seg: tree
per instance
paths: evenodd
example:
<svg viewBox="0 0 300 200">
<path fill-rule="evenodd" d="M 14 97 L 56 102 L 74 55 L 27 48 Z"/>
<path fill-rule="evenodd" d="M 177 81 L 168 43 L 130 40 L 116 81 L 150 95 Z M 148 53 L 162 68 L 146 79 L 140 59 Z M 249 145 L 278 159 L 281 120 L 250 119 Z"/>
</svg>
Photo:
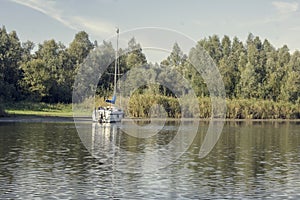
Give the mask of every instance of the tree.
<svg viewBox="0 0 300 200">
<path fill-rule="evenodd" d="M 51 85 L 50 69 L 49 68 L 48 69 L 46 64 L 42 59 L 38 58 L 37 59 L 33 59 L 26 62 L 21 65 L 21 67 L 23 71 L 23 76 L 24 76 L 22 80 L 24 86 L 24 90 L 26 86 L 26 88 L 31 95 L 31 97 L 35 100 L 39 101 L 43 98 L 49 95 L 49 92 Z"/>
<path fill-rule="evenodd" d="M 71 102 L 73 83 L 77 70 L 80 65 L 88 55 L 93 46 L 88 37 L 88 33 L 81 31 L 75 35 L 75 37 L 67 49 L 63 44 L 52 39 L 38 45 L 38 49 L 34 55 L 29 55 L 33 47 L 33 43 L 28 42 L 24 44 L 23 64 L 21 64 L 21 68 L 23 71 L 23 78 L 21 82 L 23 89 L 31 93 L 33 98 L 38 101 L 53 102 Z"/>
<path fill-rule="evenodd" d="M 261 59 L 262 44 L 259 38 L 260 37 L 254 37 L 251 33 L 248 35 L 247 44 L 247 61 L 246 68 L 244 69 L 240 69 L 241 73 L 241 77 L 238 85 L 239 95 L 244 98 L 261 98 L 264 96 L 263 89 L 262 84 L 263 86 L 263 81 L 265 77 L 265 70 L 262 64 L 263 63 Z"/>
<path fill-rule="evenodd" d="M 216 35 L 212 35 L 214 36 L 210 36 L 208 40 L 203 40 L 201 43 L 201 40 L 199 44 L 205 49 L 215 62 L 218 66 L 220 60 L 222 57 L 222 52 L 220 40 L 218 36 Z"/>
<path fill-rule="evenodd" d="M 0 98 L 10 100 L 17 100 L 22 97 L 18 94 L 20 90 L 18 83 L 19 79 L 21 78 L 21 74 L 19 68 L 19 64 L 22 58 L 22 48 L 19 40 L 17 35 L 15 31 L 10 32 L 12 33 L 7 33 L 5 26 L 0 29 Z"/>
<path fill-rule="evenodd" d="M 23 71 L 23 77 L 22 81 L 25 86 L 33 95 L 34 99 L 39 101 L 52 102 L 69 102 L 71 98 L 70 93 L 71 95 L 70 87 L 68 91 L 64 88 L 65 84 L 65 80 L 69 81 L 69 79 L 65 77 L 67 68 L 66 70 L 64 67 L 68 58 L 64 58 L 65 56 L 65 48 L 63 44 L 55 42 L 55 40 L 47 40 L 43 44 L 39 44 L 39 48 L 34 57 L 28 61 L 22 62 L 21 68 Z M 66 94 L 68 94 L 69 98 L 66 98 Z"/>
<path fill-rule="evenodd" d="M 237 97 L 237 86 L 240 80 L 241 74 L 247 63 L 247 59 L 246 52 L 245 48 L 242 42 L 236 37 L 233 38 L 233 39 L 230 56 L 230 59 L 233 64 L 233 74 L 232 83 L 234 88 L 232 94 L 228 96 L 234 97 Z"/>
<path fill-rule="evenodd" d="M 222 40 L 221 45 L 222 53 L 222 57 L 229 57 L 231 53 L 231 42 L 230 38 L 226 35 L 225 35 Z"/>
<path fill-rule="evenodd" d="M 284 83 L 288 81 L 288 73 L 291 69 L 290 70 L 289 65 L 292 65 L 296 63 L 290 63 L 290 55 L 288 47 L 285 44 L 284 46 L 278 49 L 276 53 L 277 54 L 277 58 L 275 68 L 272 73 L 274 81 L 272 82 L 276 83 L 274 85 L 275 96 L 274 94 L 275 98 L 276 96 L 275 100 L 286 99 L 286 100 L 290 98 L 284 97 L 285 92 L 283 92 L 285 86 L 283 86 Z"/>
<path fill-rule="evenodd" d="M 177 67 L 180 65 L 182 65 L 184 61 L 183 58 L 184 55 L 182 51 L 177 42 L 175 42 L 173 46 L 172 52 L 170 54 L 167 58 L 166 61 L 163 62 L 165 63 L 161 63 L 168 66 Z"/>
<path fill-rule="evenodd" d="M 280 69 L 280 68 L 275 67 L 277 66 L 277 55 L 275 51 L 273 52 L 269 52 L 267 57 L 266 66 L 265 64 L 266 72 L 266 76 L 264 82 L 264 94 L 265 92 L 264 98 L 267 99 L 276 101 L 280 93 L 280 89 L 282 73 Z"/>
<path fill-rule="evenodd" d="M 133 36 L 133 38 L 129 40 L 128 45 L 126 58 L 125 60 L 126 64 L 126 68 L 129 69 L 133 67 L 138 67 L 143 65 L 147 63 L 146 57 L 142 51 L 141 45 L 140 44 L 136 42 L 135 38 Z"/>
<path fill-rule="evenodd" d="M 282 97 L 283 100 L 292 102 L 293 103 L 299 103 L 300 97 L 300 71 L 289 71 L 287 75 L 286 83 L 281 87 Z"/>
<path fill-rule="evenodd" d="M 89 37 L 87 33 L 83 31 L 79 31 L 75 36 L 72 42 L 71 42 L 67 51 L 71 58 L 74 66 L 82 63 L 89 53 L 94 47 L 93 43 L 89 40 Z"/>
<path fill-rule="evenodd" d="M 255 67 L 249 62 L 248 62 L 245 68 L 241 73 L 241 77 L 240 81 L 238 85 L 239 94 L 238 97 L 245 98 L 257 98 L 258 96 L 258 89 L 260 86 L 258 82 L 257 84 L 257 75 L 255 71 Z"/>
<path fill-rule="evenodd" d="M 233 97 L 234 95 L 235 87 L 236 83 L 236 79 L 238 75 L 238 68 L 237 63 L 238 65 L 238 60 L 235 53 L 235 52 L 230 51 L 232 50 L 230 38 L 228 36 L 224 36 L 222 40 L 222 47 L 221 45 L 222 53 L 222 57 L 219 62 L 219 70 L 222 76 L 224 84 L 227 97 Z M 233 50 L 237 51 L 236 49 Z"/>
<path fill-rule="evenodd" d="M 183 77 L 191 81 L 192 81 L 192 76 L 195 75 L 193 68 L 195 68 L 188 62 L 188 58 L 186 54 L 185 55 L 176 41 L 173 46 L 172 50 L 169 56 L 164 60 L 160 63 L 160 68 L 163 69 L 161 73 L 161 77 L 165 77 L 166 78 L 166 82 L 171 82 L 171 80 L 167 80 L 171 78 L 170 74 L 174 75 L 173 76 L 173 83 L 174 81 L 175 80 L 179 80 L 180 77 L 176 78 L 180 73 L 182 77 Z M 163 94 L 170 96 L 174 95 L 170 89 L 166 87 L 161 87 L 161 90 Z M 183 94 L 185 93 L 184 89 L 182 89 L 181 93 Z M 177 86 L 182 88 L 178 82 Z M 176 84 L 174 82 L 173 85 Z"/>
<path fill-rule="evenodd" d="M 97 50 L 101 50 L 101 54 L 104 54 L 103 59 L 106 59 L 105 63 L 109 63 L 110 61 L 110 65 L 106 68 L 108 69 L 101 69 L 101 77 L 99 80 L 96 93 L 101 96 L 105 98 L 109 98 L 108 97 L 113 90 L 113 79 L 115 60 L 115 51 L 111 42 L 107 42 L 103 41 L 103 44 L 96 49 Z M 122 59 L 125 56 L 121 56 Z"/>
<path fill-rule="evenodd" d="M 220 60 L 219 65 L 219 69 L 221 76 L 222 76 L 225 88 L 227 98 L 228 97 L 232 97 L 234 96 L 236 76 L 237 74 L 237 67 L 234 62 L 233 60 L 233 56 L 228 56 L 230 57 L 224 57 Z"/>
<path fill-rule="evenodd" d="M 280 98 L 283 100 L 288 101 L 295 103 L 299 103 L 300 97 L 300 52 L 296 50 L 290 58 L 289 62 L 286 66 L 285 68 L 287 72 L 285 77 L 282 82 L 281 87 L 281 94 Z M 289 58 L 288 54 L 284 53 L 285 60 Z"/>
</svg>

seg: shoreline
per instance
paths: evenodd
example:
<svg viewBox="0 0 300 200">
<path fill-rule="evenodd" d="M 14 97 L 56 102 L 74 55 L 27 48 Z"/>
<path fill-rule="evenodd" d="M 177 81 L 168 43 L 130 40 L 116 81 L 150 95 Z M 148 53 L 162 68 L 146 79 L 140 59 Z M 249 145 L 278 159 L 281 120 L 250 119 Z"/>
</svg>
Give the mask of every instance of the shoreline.
<svg viewBox="0 0 300 200">
<path fill-rule="evenodd" d="M 74 118 L 73 116 L 52 116 L 30 115 L 11 115 L 13 116 L 0 117 L 0 123 L 5 122 L 15 122 L 26 123 L 31 122 L 50 123 L 75 123 Z M 235 119 L 225 118 L 224 122 L 300 122 L 300 119 Z M 208 118 L 182 118 L 184 119 L 178 118 L 167 118 L 166 121 L 195 121 L 208 122 L 212 119 Z M 154 118 L 153 119 L 147 118 L 125 118 L 121 121 L 127 122 L 131 120 L 142 122 L 151 121 L 149 120 L 158 121 L 163 121 L 166 119 Z M 77 118 L 79 117 L 76 118 L 81 120 L 79 121 L 86 122 L 91 122 L 90 118 L 89 117 L 85 117 Z M 219 119 L 215 119 L 216 122 Z M 220 120 L 218 121 L 222 121 L 224 120 Z"/>
<path fill-rule="evenodd" d="M 48 116 L 30 115 L 12 115 L 14 116 L 10 116 L 0 117 L 0 123 L 5 122 L 10 122 L 15 123 L 13 122 L 24 123 L 34 122 L 47 123 L 60 123 L 58 122 L 67 123 L 74 123 L 74 121 L 73 117 L 65 116 Z"/>
</svg>

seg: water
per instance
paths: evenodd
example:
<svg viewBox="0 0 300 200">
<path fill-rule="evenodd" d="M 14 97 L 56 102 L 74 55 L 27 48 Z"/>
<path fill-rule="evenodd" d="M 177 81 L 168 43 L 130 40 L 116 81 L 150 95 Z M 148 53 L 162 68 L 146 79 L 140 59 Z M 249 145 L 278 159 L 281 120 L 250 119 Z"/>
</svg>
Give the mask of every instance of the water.
<svg viewBox="0 0 300 200">
<path fill-rule="evenodd" d="M 147 139 L 137 139 L 131 136 L 126 136 L 117 126 L 107 127 L 85 125 L 81 127 L 89 126 L 93 131 L 84 138 L 79 138 L 75 126 L 71 123 L 10 123 L 0 122 L 0 199 L 142 199 L 254 199 L 259 198 L 288 199 L 300 199 L 300 122 L 254 122 L 250 123 L 242 122 L 229 122 L 225 125 L 221 136 L 217 144 L 207 157 L 200 159 L 198 153 L 207 129 L 207 123 L 201 121 L 197 136 L 184 154 L 179 159 L 175 155 L 173 164 L 159 170 L 155 170 L 150 173 L 130 173 L 119 170 L 118 165 L 130 166 L 129 162 L 142 163 L 146 152 L 156 148 L 162 148 L 172 141 L 180 124 L 172 122 L 168 122 L 160 133 Z M 169 159 L 169 155 L 161 154 L 158 160 L 163 161 Z M 186 131 L 188 135 L 188 127 L 192 127 L 193 123 L 181 124 L 187 127 Z M 99 158 L 94 158 L 89 151 L 93 152 Z"/>
</svg>

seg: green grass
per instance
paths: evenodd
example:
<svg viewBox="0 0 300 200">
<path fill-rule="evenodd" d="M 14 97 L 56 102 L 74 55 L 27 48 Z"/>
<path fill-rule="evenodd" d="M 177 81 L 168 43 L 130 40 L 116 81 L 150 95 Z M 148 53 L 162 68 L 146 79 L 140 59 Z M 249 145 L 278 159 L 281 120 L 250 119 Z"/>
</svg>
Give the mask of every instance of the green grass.
<svg viewBox="0 0 300 200">
<path fill-rule="evenodd" d="M 6 113 L 10 116 L 15 115 L 29 115 L 42 116 L 71 117 L 73 116 L 72 109 L 72 104 L 49 104 L 45 103 L 25 102 L 16 102 L 14 103 L 3 103 L 2 107 Z"/>
</svg>

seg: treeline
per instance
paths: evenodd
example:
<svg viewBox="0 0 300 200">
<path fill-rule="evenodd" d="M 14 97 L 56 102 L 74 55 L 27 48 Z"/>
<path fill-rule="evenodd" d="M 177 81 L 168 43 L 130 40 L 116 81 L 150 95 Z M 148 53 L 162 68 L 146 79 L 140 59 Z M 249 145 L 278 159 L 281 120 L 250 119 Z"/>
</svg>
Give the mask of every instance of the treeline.
<svg viewBox="0 0 300 200">
<path fill-rule="evenodd" d="M 245 44 L 236 37 L 231 40 L 228 36 L 224 36 L 221 40 L 216 35 L 200 40 L 195 47 L 191 49 L 188 55 L 184 54 L 177 43 L 174 44 L 173 49 L 169 56 L 159 64 L 153 65 L 145 72 L 137 72 L 129 79 L 137 83 L 129 83 L 137 85 L 144 81 L 146 74 L 146 79 L 150 80 L 154 78 L 159 79 L 170 80 L 169 86 L 173 86 L 173 92 L 167 88 L 159 85 L 150 85 L 140 88 L 139 93 L 139 97 L 133 95 L 131 105 L 128 110 L 129 114 L 135 117 L 149 117 L 149 102 L 156 104 L 163 104 L 169 117 L 180 117 L 182 116 L 176 96 L 174 93 L 174 88 L 182 88 L 179 79 L 173 71 L 176 70 L 188 80 L 199 99 L 200 114 L 199 118 L 207 118 L 211 117 L 211 103 L 208 98 L 210 95 L 206 83 L 200 74 L 196 71 L 192 64 L 200 61 L 198 52 L 205 49 L 214 61 L 218 68 L 223 79 L 227 100 L 227 118 L 242 119 L 293 119 L 300 118 L 300 52 L 296 51 L 291 54 L 287 46 L 276 49 L 267 39 L 261 41 L 259 37 L 249 34 Z M 124 90 L 129 86 L 124 86 Z M 196 117 L 194 116 L 184 116 L 187 117 Z"/>
<path fill-rule="evenodd" d="M 16 101 L 27 100 L 36 102 L 57 103 L 72 103 L 72 89 L 75 77 L 79 67 L 90 52 L 98 46 L 97 41 L 91 42 L 87 33 L 83 31 L 76 34 L 72 42 L 67 47 L 63 44 L 52 39 L 45 41 L 37 46 L 37 51 L 33 52 L 35 45 L 32 41 L 21 42 L 18 37 L 15 31 L 8 33 L 4 26 L 0 29 L 0 101 Z M 128 43 L 128 48 L 120 51 L 123 56 L 120 57 L 121 69 L 123 72 L 135 66 L 139 66 L 148 63 L 145 56 L 140 46 L 133 37 Z M 106 96 L 110 95 L 112 86 L 111 75 L 113 68 L 109 66 L 108 73 L 104 74 L 99 82 L 97 94 Z M 114 59 L 115 51 L 112 44 L 104 41 L 102 45 L 107 54 Z M 110 65 L 114 66 L 114 62 Z M 125 51 L 130 53 L 124 53 Z"/>
<path fill-rule="evenodd" d="M 212 58 L 218 67 L 224 82 L 228 106 L 227 117 L 234 118 L 299 118 L 300 88 L 300 51 L 291 53 L 286 45 L 280 48 L 276 48 L 266 39 L 262 41 L 259 37 L 249 34 L 244 44 L 236 36 L 232 40 L 227 36 L 220 38 L 215 35 L 201 40 L 191 50 L 188 55 L 184 54 L 177 43 L 174 44 L 173 49 L 169 56 L 160 63 L 152 64 L 148 62 L 140 44 L 133 38 L 128 43 L 127 49 L 118 49 L 120 69 L 119 73 L 124 74 L 128 71 L 142 66 L 148 69 L 161 78 L 166 77 L 175 70 L 187 79 L 198 97 L 204 101 L 210 96 L 207 88 L 207 84 L 191 64 L 197 50 L 204 48 Z M 97 42 L 91 42 L 87 33 L 83 31 L 77 33 L 68 47 L 53 39 L 45 41 L 37 46 L 32 41 L 21 42 L 15 31 L 8 33 L 4 26 L 0 29 L 0 101 L 28 101 L 52 103 L 71 103 L 74 79 L 79 67 L 90 52 L 98 46 Z M 168 107 L 170 117 L 176 117 L 180 116 L 175 94 L 167 87 L 152 84 L 140 87 L 137 92 L 141 95 L 150 95 L 158 98 L 157 102 L 162 101 L 164 106 L 173 105 Z M 102 74 L 97 87 L 97 94 L 104 98 L 110 97 L 112 90 L 113 74 L 113 67 L 109 67 L 106 73 Z M 99 48 L 112 58 L 114 58 L 115 50 L 110 42 L 103 42 Z M 129 113 L 137 117 L 147 116 L 147 109 L 131 106 Z M 141 80 L 137 71 L 131 74 L 131 85 L 140 85 Z M 131 101 L 131 105 L 139 105 L 134 103 L 135 96 Z M 199 117 L 209 117 L 208 113 Z M 206 102 L 204 108 L 210 108 Z"/>
<path fill-rule="evenodd" d="M 213 59 L 219 69 L 222 76 L 225 87 L 227 99 L 253 99 L 268 100 L 276 102 L 282 101 L 300 104 L 300 51 L 295 51 L 292 55 L 286 45 L 277 49 L 266 39 L 262 42 L 259 37 L 249 34 L 245 45 L 236 37 L 231 40 L 228 36 L 224 36 L 221 40 L 215 35 L 199 41 L 195 49 L 203 47 Z M 191 50 L 188 56 L 184 55 L 177 44 L 175 43 L 172 54 L 161 64 L 168 65 L 173 65 L 184 74 L 187 79 L 191 80 L 198 96 L 209 96 L 206 84 L 197 73 L 193 72 L 189 60 L 191 60 L 195 51 Z"/>
<path fill-rule="evenodd" d="M 57 42 L 53 39 L 45 41 L 37 46 L 36 52 L 32 53 L 35 46 L 34 42 L 28 41 L 21 43 L 15 31 L 8 33 L 4 26 L 0 30 L 0 100 L 5 101 L 13 101 L 28 100 L 40 102 L 54 103 L 59 102 L 70 103 L 71 101 L 72 86 L 76 72 L 76 70 L 88 54 L 90 50 L 94 48 L 94 44 L 88 39 L 88 34 L 82 31 L 76 34 L 74 39 L 70 44 L 68 48 L 60 42 Z"/>
</svg>

